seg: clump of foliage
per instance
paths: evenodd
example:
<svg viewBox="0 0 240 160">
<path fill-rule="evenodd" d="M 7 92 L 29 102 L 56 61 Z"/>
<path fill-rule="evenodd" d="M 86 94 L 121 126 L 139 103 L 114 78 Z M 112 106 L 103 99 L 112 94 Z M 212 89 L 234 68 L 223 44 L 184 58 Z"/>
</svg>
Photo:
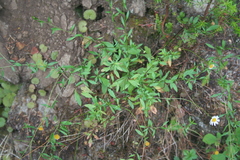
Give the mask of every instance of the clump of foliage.
<svg viewBox="0 0 240 160">
<path fill-rule="evenodd" d="M 17 92 L 19 88 L 19 85 L 17 85 L 11 84 L 2 80 L 0 80 L 0 107 L 0 127 L 6 126 L 5 125 L 7 117 L 8 119 L 8 114 L 10 110 L 10 108 L 13 102 Z"/>
<path fill-rule="evenodd" d="M 236 154 L 240 151 L 239 144 L 239 121 L 235 118 L 236 112 L 233 108 L 233 103 L 239 103 L 239 100 L 234 100 L 231 93 L 233 85 L 233 81 L 226 79 L 222 72 L 227 66 L 227 59 L 234 57 L 239 59 L 239 56 L 231 54 L 227 55 L 223 54 L 226 49 L 226 42 L 223 40 L 221 46 L 215 46 L 207 43 L 206 46 L 217 52 L 217 55 L 204 59 L 198 57 L 200 62 L 189 63 L 183 69 L 175 68 L 179 62 L 183 50 L 189 51 L 193 54 L 198 55 L 190 49 L 195 43 L 198 37 L 203 35 L 208 36 L 213 36 L 217 33 L 221 33 L 225 25 L 233 24 L 234 32 L 238 31 L 235 23 L 221 17 L 226 12 L 229 17 L 234 16 L 236 6 L 230 1 L 225 1 L 221 0 L 217 2 L 220 9 L 216 7 L 209 11 L 210 15 L 198 16 L 190 16 L 182 11 L 175 14 L 176 22 L 180 24 L 183 28 L 176 34 L 173 29 L 175 24 L 170 21 L 166 23 L 166 18 L 155 13 L 155 27 L 156 31 L 166 43 L 156 51 L 152 51 L 149 46 L 134 43 L 132 39 L 133 29 L 129 29 L 127 25 L 130 14 L 126 6 L 126 0 L 123 0 L 123 10 L 113 7 L 113 3 L 109 2 L 110 4 L 112 19 L 115 24 L 116 16 L 120 16 L 120 21 L 121 25 L 117 29 L 125 32 L 112 42 L 101 41 L 90 38 L 83 35 L 87 30 L 87 22 L 82 20 L 78 24 L 78 29 L 82 34 L 77 34 L 66 40 L 72 40 L 78 37 L 84 38 L 82 44 L 87 48 L 89 44 L 93 41 L 97 42 L 96 48 L 98 52 L 90 51 L 88 56 L 80 65 L 74 66 L 69 65 L 60 67 L 56 66 L 52 68 L 48 77 L 56 78 L 62 88 L 69 84 L 75 85 L 74 94 L 75 101 L 83 108 L 84 112 L 82 123 L 78 123 L 79 115 L 65 121 L 60 121 L 53 133 L 51 133 L 47 142 L 51 146 L 50 149 L 55 153 L 57 145 L 65 145 L 57 140 L 62 139 L 58 132 L 67 137 L 71 134 L 70 128 L 76 125 L 80 128 L 84 128 L 84 133 L 79 132 L 79 129 L 76 129 L 78 133 L 86 137 L 85 144 L 91 147 L 94 143 L 93 139 L 99 139 L 96 133 L 100 130 L 106 131 L 109 125 L 115 125 L 120 113 L 127 112 L 131 115 L 132 120 L 134 124 L 130 132 L 133 132 L 139 136 L 138 141 L 132 144 L 138 146 L 135 152 L 127 158 L 139 159 L 148 151 L 146 147 L 151 147 L 151 138 L 154 142 L 157 133 L 161 132 L 172 138 L 174 142 L 173 144 L 167 144 L 166 148 L 170 148 L 181 140 L 191 141 L 188 136 L 193 134 L 199 137 L 207 147 L 204 154 L 209 156 L 213 159 L 235 159 L 240 157 Z M 191 110 L 203 110 L 189 94 L 189 99 L 175 97 L 176 93 L 180 92 L 180 86 L 183 85 L 182 89 L 186 92 L 192 92 L 195 88 L 207 86 L 211 79 L 211 74 L 218 75 L 216 81 L 222 92 L 210 95 L 209 98 L 220 98 L 224 97 L 224 101 L 220 103 L 225 107 L 226 112 L 219 117 L 225 117 L 227 122 L 226 127 L 220 132 L 210 133 L 202 136 L 192 129 L 193 125 L 205 124 L 192 119 L 192 114 L 188 115 L 188 121 L 182 122 L 180 116 L 176 112 L 165 120 L 161 126 L 155 122 L 153 116 L 159 114 L 159 104 L 163 104 L 169 115 L 171 109 L 186 113 L 182 105 L 175 102 L 190 103 Z M 175 153 L 174 159 L 180 159 L 189 160 L 198 158 L 200 152 L 194 148 L 189 148 Z M 40 67 L 44 64 L 41 54 L 35 54 L 32 58 L 39 69 L 45 70 L 48 66 Z M 43 152 L 48 145 L 47 144 L 40 155 L 44 158 L 60 158 L 52 153 L 48 154 Z M 87 10 L 84 16 L 85 19 L 95 19 L 94 14 Z M 35 107 L 35 96 L 33 96 L 32 101 L 27 104 L 30 109 Z M 74 77 L 75 73 L 82 79 L 78 83 Z M 40 96 L 45 96 L 46 92 L 39 90 Z M 36 133 L 37 128 L 32 126 L 27 127 L 35 129 L 32 133 Z M 51 29 L 54 32 L 61 29 L 55 27 Z M 28 88 L 34 93 L 34 85 Z M 42 52 L 46 52 L 46 48 L 42 47 Z M 157 4 L 162 0 L 155 0 Z M 52 60 L 56 59 L 54 54 Z M 205 110 L 204 114 L 209 115 Z M 41 23 L 46 23 L 37 19 Z M 60 76 L 61 73 L 67 75 Z M 117 135 L 120 131 L 115 131 Z M 137 151 L 142 148 L 142 152 Z M 229 7 L 233 10 L 228 11 Z M 166 3 L 169 6 L 171 2 Z M 46 128 L 48 122 L 46 119 Z M 177 134 L 178 139 L 175 138 Z"/>
</svg>

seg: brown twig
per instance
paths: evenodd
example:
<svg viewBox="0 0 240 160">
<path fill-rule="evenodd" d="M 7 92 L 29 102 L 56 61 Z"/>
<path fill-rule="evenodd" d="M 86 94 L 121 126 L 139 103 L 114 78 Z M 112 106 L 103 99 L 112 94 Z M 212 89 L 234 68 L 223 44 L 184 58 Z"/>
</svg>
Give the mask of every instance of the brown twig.
<svg viewBox="0 0 240 160">
<path fill-rule="evenodd" d="M 168 19 L 169 13 L 169 4 L 167 4 L 166 7 L 166 13 L 163 21 L 161 25 L 161 28 L 164 35 L 165 35 L 168 39 L 169 35 L 165 33 L 164 28 L 167 17 Z"/>
<path fill-rule="evenodd" d="M 210 8 L 210 6 L 213 0 L 210 0 L 210 1 L 207 6 L 205 10 L 204 15 L 202 20 L 206 20 L 205 19 L 208 14 L 208 12 Z"/>
</svg>

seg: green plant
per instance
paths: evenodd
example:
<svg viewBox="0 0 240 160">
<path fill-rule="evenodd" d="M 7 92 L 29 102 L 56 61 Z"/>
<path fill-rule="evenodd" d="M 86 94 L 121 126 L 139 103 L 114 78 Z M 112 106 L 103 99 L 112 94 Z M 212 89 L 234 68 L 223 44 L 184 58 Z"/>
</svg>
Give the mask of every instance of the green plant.
<svg viewBox="0 0 240 160">
<path fill-rule="evenodd" d="M 78 24 L 78 28 L 80 32 L 84 32 L 83 33 L 87 31 L 87 22 L 83 20 L 81 20 Z"/>
<path fill-rule="evenodd" d="M 2 80 L 0 80 L 0 105 L 3 107 L 0 107 L 0 119 L 1 117 L 0 123 L 0 127 L 6 126 L 5 125 L 7 117 L 8 119 L 8 114 L 10 110 L 10 108 L 13 102 L 17 92 L 19 88 L 19 85 L 17 85 L 11 84 Z"/>
<path fill-rule="evenodd" d="M 183 160 L 191 160 L 199 158 L 198 157 L 196 153 L 196 150 L 192 149 L 193 150 L 184 150 L 183 153 L 184 155 Z"/>
<path fill-rule="evenodd" d="M 84 10 L 83 17 L 86 19 L 95 20 L 97 16 L 95 11 L 93 9 L 89 9 L 85 11 Z"/>
</svg>

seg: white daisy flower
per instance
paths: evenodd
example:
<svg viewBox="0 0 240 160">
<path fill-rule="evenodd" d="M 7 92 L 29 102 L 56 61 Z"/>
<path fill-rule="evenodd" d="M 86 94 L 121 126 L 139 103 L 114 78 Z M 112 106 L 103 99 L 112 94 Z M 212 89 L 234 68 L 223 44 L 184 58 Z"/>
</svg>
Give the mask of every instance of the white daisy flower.
<svg viewBox="0 0 240 160">
<path fill-rule="evenodd" d="M 208 66 L 210 70 L 211 69 L 212 69 L 216 66 L 213 64 L 211 64 Z"/>
<path fill-rule="evenodd" d="M 211 125 L 215 126 L 219 124 L 220 120 L 218 116 L 213 116 L 210 121 L 210 125 Z"/>
</svg>

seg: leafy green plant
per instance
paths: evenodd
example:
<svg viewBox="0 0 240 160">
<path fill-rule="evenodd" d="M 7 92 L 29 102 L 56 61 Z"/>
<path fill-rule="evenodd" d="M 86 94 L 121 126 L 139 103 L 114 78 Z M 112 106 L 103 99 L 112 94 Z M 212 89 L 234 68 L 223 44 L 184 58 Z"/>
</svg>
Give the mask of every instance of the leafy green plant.
<svg viewBox="0 0 240 160">
<path fill-rule="evenodd" d="M 192 149 L 193 150 L 184 150 L 183 153 L 184 155 L 183 160 L 191 160 L 199 158 L 198 157 L 196 153 L 196 150 Z"/>
<path fill-rule="evenodd" d="M 44 53 L 47 51 L 48 47 L 43 44 L 40 44 L 39 49 L 40 47 L 41 52 Z"/>
<path fill-rule="evenodd" d="M 17 92 L 19 88 L 19 85 L 14 85 L 9 83 L 2 80 L 0 80 L 1 85 L 0 88 L 0 104 L 1 104 L 4 106 L 0 108 L 0 119 L 1 117 L 0 127 L 6 126 L 5 125 L 6 119 L 8 118 L 8 114 L 10 110 L 10 108 L 13 102 Z"/>
<path fill-rule="evenodd" d="M 86 19 L 95 20 L 97 16 L 95 11 L 93 9 L 89 9 L 85 11 L 84 10 L 83 17 Z"/>
<path fill-rule="evenodd" d="M 78 28 L 80 32 L 84 32 L 83 33 L 87 31 L 87 22 L 83 20 L 81 20 L 78 24 Z"/>
<path fill-rule="evenodd" d="M 31 83 L 36 85 L 39 84 L 40 81 L 39 80 L 37 77 L 34 77 L 31 81 Z"/>
</svg>

